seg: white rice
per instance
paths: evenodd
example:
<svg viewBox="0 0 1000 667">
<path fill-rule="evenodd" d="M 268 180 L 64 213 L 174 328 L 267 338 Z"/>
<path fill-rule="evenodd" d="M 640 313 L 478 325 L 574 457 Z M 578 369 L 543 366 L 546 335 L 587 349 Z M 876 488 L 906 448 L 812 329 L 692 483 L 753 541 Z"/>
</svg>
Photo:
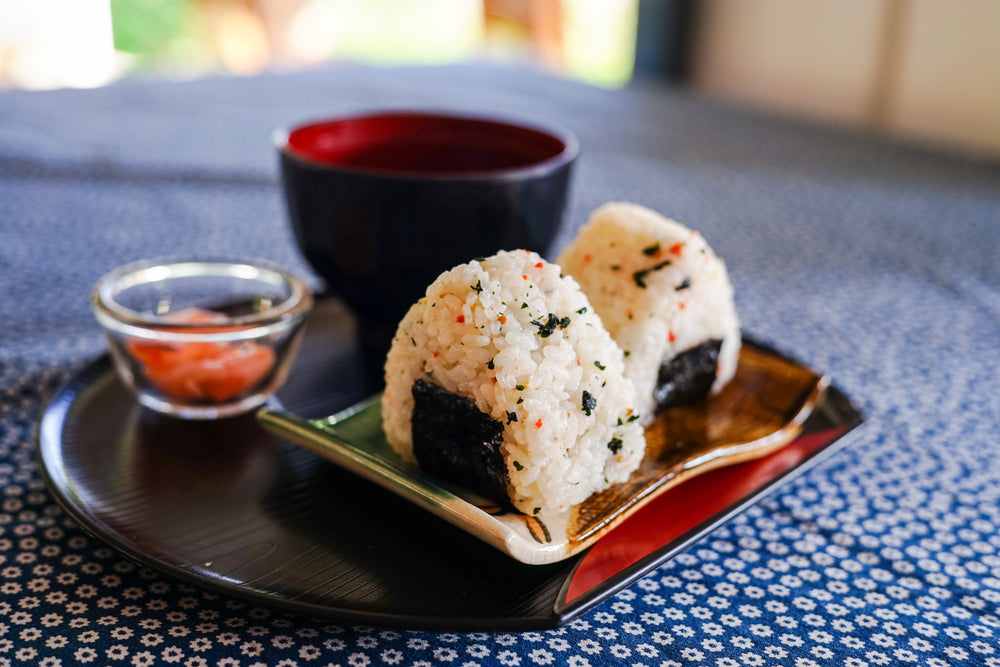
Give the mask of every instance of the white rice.
<svg viewBox="0 0 1000 667">
<path fill-rule="evenodd" d="M 722 339 L 716 378 L 710 392 L 716 393 L 735 375 L 741 340 L 732 287 L 723 261 L 718 258 L 700 234 L 647 208 L 632 203 L 609 203 L 597 209 L 557 260 L 566 274 L 575 277 L 611 334 L 625 352 L 626 375 L 635 383 L 644 425 L 653 419 L 655 406 L 653 395 L 661 362 L 710 339 Z"/>
<path fill-rule="evenodd" d="M 625 481 L 644 456 L 645 441 L 635 408 L 635 388 L 624 376 L 624 357 L 574 279 L 561 276 L 559 267 L 526 250 L 513 250 L 461 265 L 440 275 L 400 323 L 386 362 L 386 387 L 382 400 L 384 429 L 390 443 L 406 459 L 414 461 L 411 427 L 413 383 L 420 378 L 473 401 L 479 410 L 504 424 L 502 453 L 509 473 L 508 493 L 514 506 L 522 512 L 563 511 L 612 484 Z M 547 337 L 542 335 L 551 313 L 559 322 Z M 585 391 L 597 401 L 587 415 L 583 405 Z M 517 421 L 509 421 L 509 412 L 517 413 Z"/>
</svg>

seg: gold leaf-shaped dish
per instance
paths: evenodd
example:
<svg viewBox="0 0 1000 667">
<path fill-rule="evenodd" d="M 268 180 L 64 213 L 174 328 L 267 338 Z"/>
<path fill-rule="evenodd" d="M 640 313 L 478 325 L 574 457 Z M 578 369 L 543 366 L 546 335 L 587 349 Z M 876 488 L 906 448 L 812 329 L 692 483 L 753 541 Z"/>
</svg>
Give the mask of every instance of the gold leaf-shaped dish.
<svg viewBox="0 0 1000 667">
<path fill-rule="evenodd" d="M 594 495 L 565 513 L 531 516 L 504 510 L 493 503 L 434 477 L 402 459 L 386 441 L 382 429 L 380 401 L 377 396 L 330 417 L 310 421 L 285 411 L 263 408 L 257 414 L 258 421 L 269 430 L 372 481 L 444 519 L 520 561 L 529 564 L 552 563 L 581 552 L 658 495 L 692 477 L 712 469 L 768 455 L 796 439 L 804 422 L 823 401 L 830 379 L 770 349 L 747 341 L 742 345 L 737 374 L 718 396 L 690 405 L 671 409 L 661 414 L 646 430 L 647 450 L 641 465 L 627 481 Z"/>
</svg>

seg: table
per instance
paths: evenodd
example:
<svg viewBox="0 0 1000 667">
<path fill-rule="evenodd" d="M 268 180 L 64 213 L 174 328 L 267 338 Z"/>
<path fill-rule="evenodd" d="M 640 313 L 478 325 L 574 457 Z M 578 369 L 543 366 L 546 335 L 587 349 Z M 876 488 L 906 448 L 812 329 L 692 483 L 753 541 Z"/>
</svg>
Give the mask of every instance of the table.
<svg viewBox="0 0 1000 667">
<path fill-rule="evenodd" d="M 339 67 L 303 73 L 182 82 L 131 82 L 91 91 L 0 93 L 0 424 L 0 659 L 4 664 L 393 665 L 705 664 L 710 665 L 1000 665 L 1000 398 L 1000 164 L 842 130 L 724 108 L 661 84 L 639 82 L 624 91 L 604 91 L 521 68 L 463 66 L 402 69 Z M 729 266 L 745 331 L 830 374 L 868 418 L 853 444 L 582 617 L 550 632 L 442 633 L 343 625 L 246 604 L 137 566 L 83 531 L 49 495 L 35 461 L 34 429 L 48 398 L 105 346 L 87 305 L 90 286 L 106 269 L 137 258 L 196 252 L 264 257 L 312 279 L 285 224 L 271 134 L 275 127 L 310 118 L 383 107 L 413 107 L 488 112 L 564 124 L 583 144 L 560 248 L 593 208 L 612 199 L 643 203 L 700 230 Z"/>
</svg>

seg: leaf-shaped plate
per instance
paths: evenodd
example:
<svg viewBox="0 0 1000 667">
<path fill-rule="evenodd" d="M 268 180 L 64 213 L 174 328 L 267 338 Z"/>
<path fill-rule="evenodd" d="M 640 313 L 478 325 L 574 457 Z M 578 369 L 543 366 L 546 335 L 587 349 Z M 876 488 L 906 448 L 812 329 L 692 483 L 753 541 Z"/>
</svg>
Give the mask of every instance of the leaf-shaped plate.
<svg viewBox="0 0 1000 667">
<path fill-rule="evenodd" d="M 263 407 L 257 414 L 258 421 L 269 430 L 372 481 L 444 519 L 520 561 L 529 564 L 552 563 L 581 552 L 656 496 L 702 472 L 768 455 L 797 438 L 806 419 L 821 402 L 829 385 L 828 378 L 763 346 L 744 341 L 735 378 L 718 395 L 695 404 L 665 411 L 646 429 L 647 451 L 641 464 L 628 481 L 598 493 L 564 513 L 529 516 L 500 508 L 494 503 L 434 477 L 402 459 L 387 442 L 382 431 L 381 406 L 377 396 L 327 418 L 308 420 L 289 412 Z"/>
</svg>

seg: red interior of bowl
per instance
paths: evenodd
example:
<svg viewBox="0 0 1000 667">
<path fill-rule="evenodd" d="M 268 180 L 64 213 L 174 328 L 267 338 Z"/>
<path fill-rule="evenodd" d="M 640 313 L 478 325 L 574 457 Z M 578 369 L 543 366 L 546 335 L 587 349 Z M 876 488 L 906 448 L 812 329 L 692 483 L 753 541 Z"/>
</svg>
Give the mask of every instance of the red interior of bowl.
<svg viewBox="0 0 1000 667">
<path fill-rule="evenodd" d="M 289 132 L 285 148 L 293 154 L 315 162 L 358 170 L 404 174 L 460 174 L 518 169 L 547 161 L 566 153 L 568 146 L 563 138 L 538 129 L 491 120 L 430 114 L 386 113 L 325 121 L 299 126 Z"/>
</svg>

